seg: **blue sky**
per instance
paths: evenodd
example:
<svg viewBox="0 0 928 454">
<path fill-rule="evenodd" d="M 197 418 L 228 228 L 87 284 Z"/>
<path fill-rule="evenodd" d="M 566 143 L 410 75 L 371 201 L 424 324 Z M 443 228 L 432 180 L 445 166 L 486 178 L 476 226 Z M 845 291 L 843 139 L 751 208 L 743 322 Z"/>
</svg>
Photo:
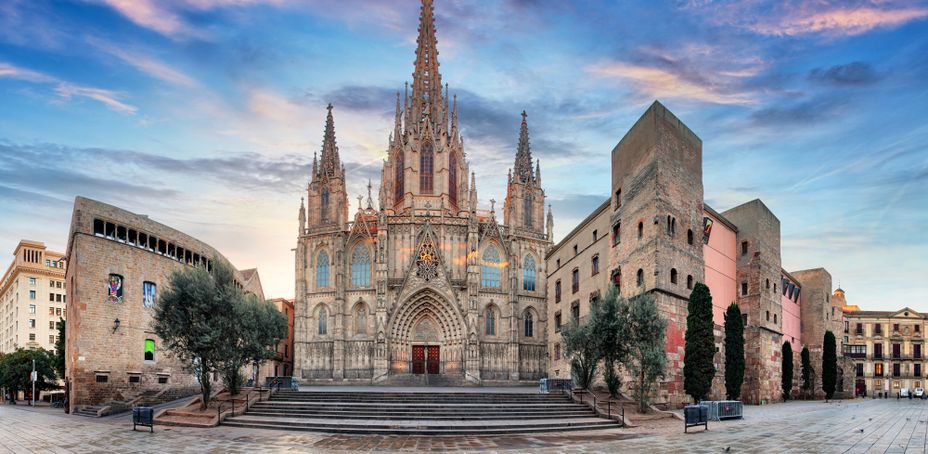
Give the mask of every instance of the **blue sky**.
<svg viewBox="0 0 928 454">
<path fill-rule="evenodd" d="M 609 151 L 653 100 L 659 99 L 703 139 L 705 200 L 719 212 L 760 197 L 781 220 L 783 266 L 788 270 L 825 266 L 847 292 L 849 302 L 869 309 L 928 308 L 922 295 L 928 294 L 928 149 L 928 3 L 885 0 L 829 2 L 687 1 L 622 3 L 582 1 L 514 0 L 487 2 L 437 0 L 436 15 L 442 76 L 458 96 L 465 146 L 483 206 L 505 197 L 506 169 L 512 166 L 522 109 L 527 110 L 534 156 L 540 159 L 544 186 L 554 211 L 558 240 L 609 194 Z M 377 179 L 391 129 L 395 92 L 411 79 L 419 1 L 335 0 L 100 0 L 74 1 L 8 0 L 0 3 L 0 251 L 12 251 L 20 237 L 39 240 L 60 251 L 65 247 L 74 195 L 84 195 L 141 213 L 203 239 L 226 254 L 238 268 L 258 266 L 267 296 L 292 296 L 297 211 L 314 152 L 320 150 L 326 103 L 333 102 L 339 150 L 347 169 L 351 194 L 362 194 L 368 178 Z"/>
</svg>

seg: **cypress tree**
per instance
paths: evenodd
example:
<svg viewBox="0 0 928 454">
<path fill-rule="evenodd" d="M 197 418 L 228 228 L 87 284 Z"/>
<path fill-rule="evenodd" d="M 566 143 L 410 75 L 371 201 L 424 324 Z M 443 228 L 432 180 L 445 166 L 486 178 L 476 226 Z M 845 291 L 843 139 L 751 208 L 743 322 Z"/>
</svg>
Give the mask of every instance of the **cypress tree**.
<svg viewBox="0 0 928 454">
<path fill-rule="evenodd" d="M 784 400 L 789 400 L 793 384 L 793 353 L 790 341 L 784 341 L 782 348 L 782 366 L 781 385 Z"/>
<path fill-rule="evenodd" d="M 826 400 L 831 399 L 835 393 L 837 378 L 837 365 L 836 342 L 834 334 L 829 330 L 824 335 L 822 363 L 822 388 L 825 393 Z"/>
<path fill-rule="evenodd" d="M 709 288 L 702 283 L 697 283 L 690 296 L 688 305 L 687 328 L 685 337 L 684 380 L 684 389 L 697 403 L 701 400 L 705 400 L 711 390 L 711 386 L 715 371 L 713 362 L 715 351 L 712 314 L 712 298 Z"/>
<path fill-rule="evenodd" d="M 745 363 L 744 356 L 744 328 L 742 315 L 737 304 L 733 303 L 728 307 L 725 317 L 725 382 L 727 398 L 730 400 L 739 400 L 741 389 L 743 383 Z"/>
<path fill-rule="evenodd" d="M 808 348 L 804 346 L 801 352 L 801 365 L 802 385 L 802 389 L 807 392 L 813 388 L 813 384 L 814 370 L 811 365 L 810 353 Z"/>
</svg>

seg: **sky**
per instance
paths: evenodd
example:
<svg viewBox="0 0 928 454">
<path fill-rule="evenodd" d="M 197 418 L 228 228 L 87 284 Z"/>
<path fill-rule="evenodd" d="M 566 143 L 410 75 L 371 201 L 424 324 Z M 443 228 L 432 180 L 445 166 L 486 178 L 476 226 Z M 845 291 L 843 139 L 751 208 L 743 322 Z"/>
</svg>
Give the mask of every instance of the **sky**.
<svg viewBox="0 0 928 454">
<path fill-rule="evenodd" d="M 703 139 L 705 202 L 720 212 L 759 197 L 781 221 L 783 267 L 787 270 L 825 267 L 847 293 L 848 302 L 869 310 L 928 309 L 928 107 L 928 2 L 872 1 L 726 1 L 610 2 L 546 0 L 435 0 L 441 74 L 458 98 L 461 128 L 481 207 L 505 198 L 506 172 L 513 164 L 522 109 L 527 111 L 533 156 L 540 159 L 544 188 L 555 217 L 555 240 L 559 240 L 610 194 L 610 154 L 613 147 L 656 98 Z M 327 103 L 333 102 L 337 140 L 347 174 L 352 212 L 370 177 L 376 189 L 392 125 L 395 93 L 411 80 L 419 11 L 417 0 L 6 0 L 0 3 L 0 252 L 10 259 L 20 238 L 36 239 L 61 252 L 66 245 L 74 196 L 87 196 L 145 215 L 209 243 L 241 269 L 257 266 L 267 297 L 292 297 L 298 208 L 309 179 L 313 153 L 320 151 Z"/>
</svg>

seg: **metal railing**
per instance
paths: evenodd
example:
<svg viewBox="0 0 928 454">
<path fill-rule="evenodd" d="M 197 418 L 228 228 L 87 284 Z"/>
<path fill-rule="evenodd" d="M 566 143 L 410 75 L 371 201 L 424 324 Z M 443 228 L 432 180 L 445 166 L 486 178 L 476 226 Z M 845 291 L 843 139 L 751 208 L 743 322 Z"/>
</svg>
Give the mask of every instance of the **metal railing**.
<svg viewBox="0 0 928 454">
<path fill-rule="evenodd" d="M 625 418 L 624 403 L 610 398 L 605 399 L 606 407 L 605 417 L 608 419 L 617 420 L 624 426 L 625 424 Z M 592 398 L 587 400 L 592 404 L 592 408 L 596 414 L 602 416 L 602 410 L 599 405 L 601 399 L 597 398 L 596 394 L 585 389 L 577 389 L 571 390 L 572 395 L 571 397 L 579 395 L 579 402 L 583 404 L 588 404 L 584 400 L 584 395 L 588 395 Z M 613 413 L 613 408 L 617 406 L 617 413 Z"/>
<path fill-rule="evenodd" d="M 223 408 L 227 408 L 231 410 L 230 416 L 236 416 L 236 401 L 241 402 L 238 408 L 242 409 L 240 415 L 246 413 L 250 407 L 251 397 L 255 394 L 257 394 L 258 398 L 256 402 L 269 399 L 272 393 L 272 388 L 265 389 L 261 387 L 251 390 L 246 393 L 244 398 L 232 398 L 220 402 L 217 408 L 217 425 L 221 425 L 222 421 Z M 276 385 L 276 389 L 275 393 L 279 392 L 280 385 L 279 381 Z M 262 398 L 264 393 L 268 393 L 267 398 Z"/>
</svg>

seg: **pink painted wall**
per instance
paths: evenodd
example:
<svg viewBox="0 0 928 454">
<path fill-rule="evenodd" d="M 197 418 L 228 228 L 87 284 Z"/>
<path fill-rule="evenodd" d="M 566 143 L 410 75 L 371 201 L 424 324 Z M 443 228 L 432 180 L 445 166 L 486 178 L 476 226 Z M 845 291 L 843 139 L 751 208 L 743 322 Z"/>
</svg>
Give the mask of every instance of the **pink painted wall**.
<svg viewBox="0 0 928 454">
<path fill-rule="evenodd" d="M 801 291 L 798 297 L 794 295 L 792 299 L 787 295 L 783 294 L 784 289 L 777 287 L 781 296 L 783 340 L 791 342 L 794 352 L 801 348 L 801 324 L 800 311 Z M 782 287 L 782 280 L 787 279 L 798 287 L 798 283 L 787 276 L 783 275 L 781 281 L 778 285 Z"/>
<path fill-rule="evenodd" d="M 724 314 L 730 304 L 737 299 L 736 268 L 736 249 L 737 237 L 735 232 L 710 213 L 706 211 L 705 216 L 713 220 L 713 224 L 708 244 L 704 244 L 705 278 L 705 284 L 709 287 L 713 300 L 713 320 L 716 325 L 724 326 Z"/>
</svg>

